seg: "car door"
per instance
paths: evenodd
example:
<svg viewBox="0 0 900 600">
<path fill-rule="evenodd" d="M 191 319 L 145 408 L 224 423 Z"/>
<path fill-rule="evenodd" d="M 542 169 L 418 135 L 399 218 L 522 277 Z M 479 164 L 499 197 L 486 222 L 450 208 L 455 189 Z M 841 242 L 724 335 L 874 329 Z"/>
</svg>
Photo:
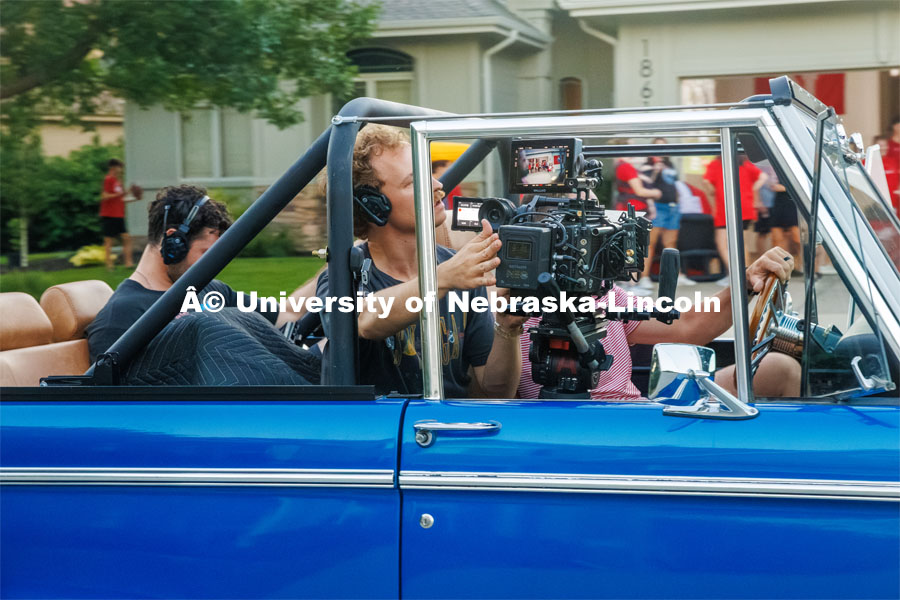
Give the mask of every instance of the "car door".
<svg viewBox="0 0 900 600">
<path fill-rule="evenodd" d="M 209 598 L 398 597 L 399 494 L 395 487 L 398 425 L 403 403 L 342 388 L 65 388 L 3 389 L 1 444 L 2 458 L 2 597 L 205 597 Z"/>
<path fill-rule="evenodd" d="M 401 587 L 406 597 L 624 597 L 655 598 L 894 597 L 900 587 L 900 410 L 897 404 L 890 358 L 890 314 L 880 308 L 873 272 L 896 283 L 896 271 L 878 269 L 865 248 L 869 229 L 851 222 L 840 231 L 826 221 L 826 248 L 838 271 L 805 290 L 802 276 L 792 284 L 800 310 L 795 322 L 808 312 L 816 329 L 800 355 L 807 377 L 801 399 L 754 399 L 759 415 L 746 421 L 666 417 L 660 404 L 575 401 L 416 402 L 407 407 L 402 432 L 400 484 L 403 497 Z M 831 170 L 825 173 L 820 220 L 832 219 L 834 206 L 850 205 Z M 835 336 L 833 324 L 844 333 L 835 348 L 826 340 Z M 808 297 L 819 300 L 818 310 L 806 311 Z M 800 186 L 787 186 L 796 198 Z M 847 305 L 861 307 L 846 316 Z M 780 322 L 789 331 L 789 318 Z"/>
<path fill-rule="evenodd" d="M 730 421 L 667 417 L 659 404 L 555 401 L 449 402 L 419 401 L 408 406 L 402 431 L 400 485 L 403 497 L 401 586 L 403 597 L 636 597 L 640 598 L 827 597 L 885 597 L 895 593 L 900 583 L 900 524 L 898 508 L 900 469 L 900 411 L 896 406 L 762 405 L 757 419 Z M 430 440 L 416 439 L 416 424 L 435 429 Z"/>
</svg>

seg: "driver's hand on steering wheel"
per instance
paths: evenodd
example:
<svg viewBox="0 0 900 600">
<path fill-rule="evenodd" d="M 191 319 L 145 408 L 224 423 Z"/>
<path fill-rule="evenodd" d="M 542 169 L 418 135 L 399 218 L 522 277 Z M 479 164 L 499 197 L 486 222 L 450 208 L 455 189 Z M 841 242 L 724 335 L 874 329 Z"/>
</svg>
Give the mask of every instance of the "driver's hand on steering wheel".
<svg viewBox="0 0 900 600">
<path fill-rule="evenodd" d="M 784 249 L 776 246 L 767 251 L 749 266 L 746 271 L 746 282 L 748 290 L 758 293 L 763 290 L 765 281 L 769 274 L 775 274 L 784 284 L 788 281 L 794 266 L 794 261 L 792 255 Z"/>
</svg>

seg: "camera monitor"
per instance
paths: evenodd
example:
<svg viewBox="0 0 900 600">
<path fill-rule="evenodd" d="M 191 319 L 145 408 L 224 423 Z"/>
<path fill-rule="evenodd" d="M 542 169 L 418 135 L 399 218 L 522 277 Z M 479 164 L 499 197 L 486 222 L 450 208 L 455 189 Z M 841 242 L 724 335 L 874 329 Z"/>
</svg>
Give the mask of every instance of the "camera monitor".
<svg viewBox="0 0 900 600">
<path fill-rule="evenodd" d="M 454 204 L 454 210 L 452 216 L 452 229 L 464 231 L 481 231 L 479 212 L 485 199 L 478 198 L 456 197 Z"/>
<path fill-rule="evenodd" d="M 511 147 L 512 160 L 509 193 L 537 193 L 568 192 L 569 188 L 565 179 L 578 176 L 574 171 L 576 157 L 581 153 L 581 140 L 576 138 L 567 139 L 513 140 Z"/>
</svg>

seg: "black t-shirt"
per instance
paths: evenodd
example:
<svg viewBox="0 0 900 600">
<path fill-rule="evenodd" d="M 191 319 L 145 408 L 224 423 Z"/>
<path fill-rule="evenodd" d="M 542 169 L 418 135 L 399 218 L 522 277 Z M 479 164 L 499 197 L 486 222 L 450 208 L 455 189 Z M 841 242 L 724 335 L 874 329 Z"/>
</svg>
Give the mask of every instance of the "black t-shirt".
<svg viewBox="0 0 900 600">
<path fill-rule="evenodd" d="M 91 362 L 96 361 L 97 356 L 107 351 L 117 339 L 137 321 L 164 292 L 146 289 L 135 280 L 125 279 L 118 287 L 94 320 L 86 329 L 85 333 L 88 338 Z M 215 291 L 221 293 L 225 300 L 224 306 L 237 307 L 237 293 L 226 284 L 218 280 L 214 280 L 197 294 L 200 299 L 208 292 Z M 278 314 L 259 311 L 266 318 L 274 324 Z"/>
<path fill-rule="evenodd" d="M 671 204 L 677 203 L 678 196 L 675 184 L 678 179 L 678 173 L 670 161 L 664 159 L 662 168 L 659 172 L 655 172 L 653 163 L 645 163 L 641 168 L 641 173 L 650 179 L 650 183 L 645 184 L 647 187 L 660 190 L 662 194 L 661 198 L 655 201 L 656 203 Z"/>
<path fill-rule="evenodd" d="M 487 361 L 493 342 L 493 317 L 490 312 L 465 312 L 458 309 L 451 313 L 447 296 L 438 301 L 441 315 L 443 380 L 445 396 L 449 398 L 467 397 L 470 380 L 468 370 L 470 366 L 483 366 Z M 383 340 L 370 340 L 359 338 L 359 384 L 375 385 L 377 393 L 385 394 L 395 391 L 412 394 L 421 394 L 423 389 L 422 366 L 420 361 L 421 341 L 418 320 L 401 331 Z M 380 271 L 373 263 L 368 273 L 368 284 L 362 291 L 368 294 L 403 283 Z M 324 298 L 329 295 L 327 271 L 320 276 L 317 287 L 317 297 Z M 438 264 L 454 256 L 454 251 L 437 245 Z M 476 296 L 487 297 L 485 287 L 480 287 L 469 291 L 470 302 Z M 322 320 L 326 337 L 330 335 L 329 318 L 334 315 L 322 312 Z M 323 370 L 329 362 L 329 353 L 335 350 L 328 345 L 323 360 Z M 366 258 L 371 258 L 366 243 L 362 247 Z M 394 309 L 399 306 L 395 300 Z"/>
</svg>

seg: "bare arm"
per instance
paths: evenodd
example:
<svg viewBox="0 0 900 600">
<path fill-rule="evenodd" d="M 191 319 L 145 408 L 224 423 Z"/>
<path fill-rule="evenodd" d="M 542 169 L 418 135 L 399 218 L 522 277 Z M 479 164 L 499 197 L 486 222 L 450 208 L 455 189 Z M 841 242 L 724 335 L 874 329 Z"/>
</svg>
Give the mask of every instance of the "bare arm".
<svg viewBox="0 0 900 600">
<path fill-rule="evenodd" d="M 754 203 L 755 207 L 759 210 L 766 210 L 762 203 L 761 198 L 759 192 L 761 188 L 765 185 L 769 178 L 767 174 L 763 172 L 760 172 L 759 176 L 753 186 Z"/>
<path fill-rule="evenodd" d="M 700 312 L 703 303 L 690 312 L 684 314 L 670 326 L 656 321 L 644 321 L 629 335 L 628 339 L 630 344 L 683 343 L 701 345 L 708 343 L 723 333 L 732 325 L 731 308 L 731 288 L 725 288 L 714 296 L 720 300 L 720 312 Z M 766 252 L 747 269 L 746 282 L 748 288 L 756 292 L 762 291 L 766 278 L 770 273 L 774 273 L 783 281 L 787 281 L 793 268 L 793 259 L 787 251 L 779 247 L 775 247 Z"/>
<path fill-rule="evenodd" d="M 767 174 L 762 171 L 753 186 L 754 192 L 758 192 L 768 180 L 769 178 Z"/>
<path fill-rule="evenodd" d="M 327 269 L 327 264 L 316 272 L 316 274 L 295 290 L 290 296 L 290 298 L 307 298 L 315 296 L 317 283 L 318 279 L 322 272 Z M 296 311 L 290 310 L 279 313 L 275 326 L 280 327 L 287 323 L 299 320 L 306 315 L 307 311 L 305 303 Z M 287 303 L 289 307 L 292 305 Z"/>
<path fill-rule="evenodd" d="M 720 312 L 700 312 L 702 304 L 690 312 L 682 313 L 680 318 L 669 325 L 653 320 L 644 321 L 627 337 L 630 344 L 681 343 L 703 345 L 709 342 L 728 330 L 732 323 L 731 308 L 731 293 L 730 288 L 724 288 L 713 297 L 720 299 Z"/>
<path fill-rule="evenodd" d="M 702 182 L 703 189 L 706 191 L 707 195 L 711 200 L 708 204 L 709 204 L 711 212 L 711 216 L 715 218 L 717 209 L 716 202 L 716 190 L 714 185 L 708 180 L 704 178 Z"/>
<path fill-rule="evenodd" d="M 505 399 L 514 397 L 521 377 L 521 353 L 519 343 L 518 328 L 511 329 L 501 326 L 500 331 L 495 331 L 491 352 L 485 365 L 473 368 L 474 377 L 483 396 L 489 398 L 498 398 Z"/>
<path fill-rule="evenodd" d="M 661 198 L 662 194 L 661 190 L 655 189 L 647 188 L 640 177 L 635 177 L 628 181 L 629 184 L 636 195 L 645 199 L 654 200 Z"/>
<path fill-rule="evenodd" d="M 438 300 L 444 297 L 452 289 L 471 289 L 485 285 L 494 285 L 495 279 L 491 272 L 501 261 L 496 256 L 501 246 L 498 236 L 494 234 L 488 222 L 484 219 L 482 232 L 450 259 L 437 266 L 438 284 Z M 380 340 L 392 335 L 418 320 L 420 313 L 407 310 L 406 299 L 418 296 L 419 287 L 417 277 L 412 280 L 375 292 L 376 298 L 393 299 L 393 303 L 386 318 L 379 318 L 379 314 L 367 311 L 360 314 L 358 321 L 359 336 L 366 339 Z"/>
<path fill-rule="evenodd" d="M 125 196 L 124 192 L 120 193 L 101 191 L 101 200 L 106 200 L 115 198 L 124 197 Z"/>
<path fill-rule="evenodd" d="M 527 316 L 516 316 L 506 313 L 495 313 L 496 324 L 491 352 L 485 365 L 473 368 L 474 377 L 481 396 L 493 398 L 514 398 L 521 376 L 522 362 L 520 344 L 521 327 L 527 320 Z M 496 293 L 509 299 L 510 289 L 498 288 Z"/>
</svg>

